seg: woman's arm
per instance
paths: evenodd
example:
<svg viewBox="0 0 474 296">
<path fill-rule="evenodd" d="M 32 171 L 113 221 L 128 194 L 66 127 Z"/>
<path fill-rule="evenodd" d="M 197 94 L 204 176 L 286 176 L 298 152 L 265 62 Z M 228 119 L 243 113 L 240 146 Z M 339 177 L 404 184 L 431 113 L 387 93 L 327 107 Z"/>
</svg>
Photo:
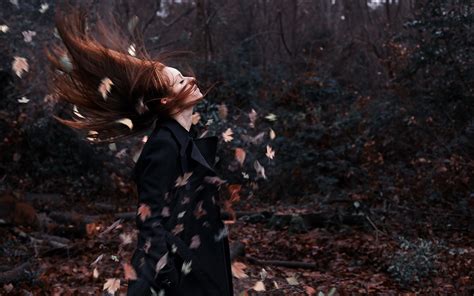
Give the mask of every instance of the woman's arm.
<svg viewBox="0 0 474 296">
<path fill-rule="evenodd" d="M 138 234 L 146 240 L 142 247 L 145 252 L 144 261 L 136 268 L 141 269 L 139 274 L 151 283 L 154 282 L 161 282 L 169 286 L 177 285 L 179 274 L 170 255 L 166 240 L 166 230 L 163 226 L 162 222 L 163 218 L 162 213 L 165 206 L 165 197 L 170 194 L 178 174 L 178 153 L 176 145 L 168 139 L 154 139 L 149 148 L 141 161 L 142 167 L 137 173 L 137 186 L 139 201 L 137 216 L 137 224 L 140 234 Z"/>
</svg>

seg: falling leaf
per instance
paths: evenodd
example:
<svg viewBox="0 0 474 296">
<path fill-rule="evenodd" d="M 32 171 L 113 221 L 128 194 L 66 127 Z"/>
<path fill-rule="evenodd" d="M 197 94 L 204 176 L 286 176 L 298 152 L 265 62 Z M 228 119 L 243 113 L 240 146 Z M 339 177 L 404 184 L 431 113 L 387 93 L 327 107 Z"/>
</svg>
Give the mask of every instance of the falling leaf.
<svg viewBox="0 0 474 296">
<path fill-rule="evenodd" d="M 224 180 L 217 176 L 205 176 L 203 180 L 204 182 L 218 186 L 220 186 L 222 184 L 227 182 L 228 181 Z"/>
<path fill-rule="evenodd" d="M 257 281 L 253 287 L 252 289 L 256 291 L 265 291 L 265 287 L 263 281 Z"/>
<path fill-rule="evenodd" d="M 34 31 L 29 30 L 27 31 L 23 31 L 22 34 L 24 38 L 24 41 L 28 43 L 32 41 L 32 36 L 33 38 L 36 34 L 36 32 Z"/>
<path fill-rule="evenodd" d="M 132 235 L 128 233 L 123 233 L 119 235 L 119 236 L 121 240 L 121 244 L 124 245 L 131 244 L 132 242 Z"/>
<path fill-rule="evenodd" d="M 172 232 L 175 236 L 176 235 L 183 231 L 184 230 L 184 226 L 181 222 L 180 224 L 178 224 L 173 228 Z"/>
<path fill-rule="evenodd" d="M 191 271 L 191 265 L 192 261 L 191 260 L 188 262 L 184 262 L 182 265 L 182 270 L 181 268 L 182 273 L 186 275 L 187 274 Z"/>
<path fill-rule="evenodd" d="M 42 3 L 40 8 L 39 11 L 39 12 L 43 14 L 45 11 L 46 13 L 46 9 L 47 11 L 49 7 L 48 3 Z"/>
<path fill-rule="evenodd" d="M 286 279 L 288 283 L 288 284 L 293 285 L 299 285 L 299 283 L 295 277 L 293 276 L 289 277 L 286 278 Z"/>
<path fill-rule="evenodd" d="M 275 150 L 274 152 L 271 147 L 268 144 L 266 147 L 266 156 L 271 159 L 273 159 L 275 154 Z"/>
<path fill-rule="evenodd" d="M 266 116 L 265 117 L 265 118 L 271 121 L 276 121 L 276 115 L 272 113 L 270 113 Z"/>
<path fill-rule="evenodd" d="M 198 248 L 199 247 L 201 242 L 200 239 L 199 235 L 194 235 L 191 240 L 191 242 L 189 248 L 194 249 Z"/>
<path fill-rule="evenodd" d="M 264 269 L 266 268 L 262 268 L 260 272 L 259 273 L 262 281 L 263 281 L 267 278 L 268 274 L 266 270 Z"/>
<path fill-rule="evenodd" d="M 183 212 L 178 213 L 177 218 L 179 219 L 183 217 L 186 211 L 181 211 Z"/>
<path fill-rule="evenodd" d="M 61 56 L 60 59 L 59 59 L 62 70 L 67 73 L 71 73 L 73 69 L 73 65 L 71 61 L 67 55 L 65 54 Z"/>
<path fill-rule="evenodd" d="M 193 125 L 197 125 L 199 122 L 201 118 L 200 113 L 198 112 L 194 112 L 192 115 L 192 123 Z"/>
<path fill-rule="evenodd" d="M 223 137 L 225 142 L 229 142 L 234 139 L 233 138 L 232 136 L 233 132 L 231 128 L 229 128 L 224 132 L 222 133 L 222 137 Z"/>
<path fill-rule="evenodd" d="M 129 47 L 128 49 L 128 53 L 132 56 L 136 56 L 136 52 L 135 45 L 133 42 Z"/>
<path fill-rule="evenodd" d="M 309 286 L 305 286 L 304 289 L 305 287 L 305 291 L 308 296 L 311 296 L 316 294 L 316 290 L 313 287 Z"/>
<path fill-rule="evenodd" d="M 142 221 L 145 221 L 145 219 L 151 216 L 151 211 L 150 207 L 146 204 L 141 203 L 137 213 L 137 215 L 139 215 Z"/>
<path fill-rule="evenodd" d="M 133 129 L 133 125 L 132 121 L 128 118 L 124 118 L 120 119 L 115 121 L 115 122 L 124 124 L 125 125 L 131 130 Z"/>
<path fill-rule="evenodd" d="M 246 153 L 244 149 L 238 147 L 236 148 L 235 149 L 235 158 L 240 164 L 242 166 L 244 162 L 246 155 Z"/>
<path fill-rule="evenodd" d="M 162 208 L 161 215 L 164 217 L 169 217 L 170 215 L 170 210 L 168 206 L 166 206 Z"/>
<path fill-rule="evenodd" d="M 177 249 L 177 246 L 173 243 L 171 248 L 171 252 L 174 253 L 176 253 Z"/>
<path fill-rule="evenodd" d="M 245 172 L 242 172 L 243 178 L 245 179 L 249 179 L 249 174 Z"/>
<path fill-rule="evenodd" d="M 218 114 L 220 119 L 225 120 L 226 120 L 226 119 L 228 115 L 228 109 L 225 103 L 223 103 L 218 106 Z"/>
<path fill-rule="evenodd" d="M 240 195 L 239 195 L 242 185 L 240 184 L 232 184 L 228 186 L 228 190 L 230 195 L 229 201 L 232 202 L 236 202 L 240 200 Z"/>
<path fill-rule="evenodd" d="M 259 145 L 262 141 L 263 143 L 265 132 L 260 132 L 259 134 L 253 137 L 246 135 L 242 135 L 241 137 L 244 141 L 248 143 L 252 143 L 254 145 Z"/>
<path fill-rule="evenodd" d="M 128 31 L 132 34 L 133 34 L 137 24 L 138 24 L 139 19 L 137 15 L 134 15 L 128 22 L 127 27 Z"/>
<path fill-rule="evenodd" d="M 74 105 L 73 110 L 74 114 L 79 117 L 84 118 L 86 118 L 81 114 L 80 114 L 78 110 L 76 105 Z"/>
<path fill-rule="evenodd" d="M 99 273 L 97 268 L 96 266 L 93 270 L 93 278 L 97 278 L 96 279 L 99 277 Z"/>
<path fill-rule="evenodd" d="M 114 143 L 110 143 L 108 146 L 111 151 L 116 151 L 117 149 L 116 144 Z"/>
<path fill-rule="evenodd" d="M 244 278 L 248 278 L 248 275 L 243 271 L 247 266 L 243 263 L 236 261 L 234 262 L 233 262 L 231 267 L 232 271 L 232 275 L 237 278 L 240 279 Z"/>
<path fill-rule="evenodd" d="M 276 135 L 273 129 L 270 128 L 270 132 L 269 133 L 270 139 L 274 140 L 273 139 L 277 136 Z"/>
<path fill-rule="evenodd" d="M 116 262 L 119 262 L 119 259 L 117 255 L 111 255 L 111 259 Z"/>
<path fill-rule="evenodd" d="M 90 266 L 94 266 L 95 265 L 103 258 L 104 254 L 102 254 L 98 256 L 95 261 L 90 264 Z"/>
<path fill-rule="evenodd" d="M 257 113 L 253 108 L 250 113 L 248 115 L 250 120 L 249 127 L 254 128 L 255 126 L 255 122 L 257 118 Z"/>
<path fill-rule="evenodd" d="M 106 282 L 103 287 L 103 290 L 107 290 L 108 293 L 113 294 L 120 288 L 120 279 L 114 278 L 108 278 Z"/>
<path fill-rule="evenodd" d="M 144 244 L 143 249 L 145 253 L 148 253 L 149 249 L 151 246 L 151 239 L 149 238 L 147 238 L 145 243 Z"/>
<path fill-rule="evenodd" d="M 200 219 L 203 216 L 207 214 L 206 210 L 202 208 L 203 202 L 201 199 L 197 204 L 196 207 L 194 211 L 194 217 L 195 215 L 196 219 Z"/>
<path fill-rule="evenodd" d="M 9 28 L 7 25 L 0 25 L 0 31 L 4 33 L 8 32 Z"/>
<path fill-rule="evenodd" d="M 259 176 L 260 178 L 260 176 L 264 178 L 264 179 L 268 179 L 267 178 L 265 174 L 265 170 L 263 166 L 257 161 L 259 160 L 255 160 L 254 163 L 254 169 L 256 170 L 258 178 Z"/>
<path fill-rule="evenodd" d="M 12 68 L 16 75 L 21 78 L 23 73 L 24 72 L 28 72 L 29 70 L 29 66 L 26 58 L 20 57 L 18 56 L 14 56 L 14 60 L 12 64 Z"/>
<path fill-rule="evenodd" d="M 135 280 L 137 279 L 137 275 L 135 270 L 133 266 L 128 263 L 123 263 L 122 265 L 124 270 L 124 274 L 125 280 Z"/>
<path fill-rule="evenodd" d="M 18 0 L 10 0 L 10 4 L 11 3 L 16 6 L 19 7 Z"/>
<path fill-rule="evenodd" d="M 111 79 L 107 77 L 104 77 L 101 81 L 100 86 L 99 84 L 98 90 L 101 94 L 104 99 L 105 101 L 107 97 L 107 95 L 111 90 L 111 86 L 114 85 Z"/>
<path fill-rule="evenodd" d="M 28 103 L 29 102 L 29 98 L 28 100 L 24 95 L 22 98 L 17 100 L 19 103 Z"/>
<path fill-rule="evenodd" d="M 224 224 L 224 227 L 220 229 L 216 235 L 215 234 L 214 238 L 216 242 L 221 240 L 228 235 L 228 230 L 226 226 Z"/>
<path fill-rule="evenodd" d="M 166 252 L 158 261 L 155 268 L 156 273 L 159 273 L 162 268 L 167 264 L 168 260 L 168 252 Z"/>
<path fill-rule="evenodd" d="M 187 172 L 182 176 L 178 176 L 175 183 L 175 187 L 178 187 L 183 186 L 187 184 L 188 180 L 193 173 L 192 170 L 191 172 Z"/>
</svg>

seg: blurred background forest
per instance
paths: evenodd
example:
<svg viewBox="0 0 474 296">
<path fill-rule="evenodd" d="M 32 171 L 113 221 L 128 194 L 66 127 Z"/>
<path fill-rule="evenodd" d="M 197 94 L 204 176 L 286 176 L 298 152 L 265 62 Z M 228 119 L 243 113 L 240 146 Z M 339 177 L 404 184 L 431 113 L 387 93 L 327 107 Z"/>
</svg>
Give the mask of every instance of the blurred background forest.
<svg viewBox="0 0 474 296">
<path fill-rule="evenodd" d="M 91 29 L 96 18 L 116 17 L 130 37 L 128 52 L 134 54 L 133 32 L 142 32 L 149 55 L 168 50 L 190 50 L 195 54 L 171 66 L 179 68 L 185 62 L 192 67 L 201 86 L 217 83 L 204 102 L 195 107 L 196 128 L 219 136 L 217 170 L 228 183 L 226 212 L 232 245 L 235 295 L 293 295 L 424 294 L 474 295 L 474 193 L 473 2 L 469 0 L 390 0 L 384 1 L 350 0 L 97 0 L 78 1 L 89 8 Z M 44 45 L 61 42 L 54 27 L 55 0 L 7 0 L 0 2 L 0 274 L 0 294 L 43 295 L 125 294 L 126 280 L 123 264 L 130 259 L 135 242 L 134 219 L 136 196 L 130 174 L 145 139 L 140 138 L 99 146 L 55 121 L 52 115 L 67 116 L 72 107 L 59 104 L 46 90 Z"/>
</svg>

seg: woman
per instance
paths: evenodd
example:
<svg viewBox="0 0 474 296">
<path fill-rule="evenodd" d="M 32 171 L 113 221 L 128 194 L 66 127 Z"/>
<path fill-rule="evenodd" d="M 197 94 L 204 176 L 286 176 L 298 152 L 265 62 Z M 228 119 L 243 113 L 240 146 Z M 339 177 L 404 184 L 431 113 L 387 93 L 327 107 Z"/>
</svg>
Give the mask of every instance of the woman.
<svg viewBox="0 0 474 296">
<path fill-rule="evenodd" d="M 99 29 L 111 44 L 108 48 L 88 34 L 85 23 L 86 13 L 82 8 L 65 16 L 56 11 L 56 28 L 68 51 L 54 47 L 54 53 L 45 51 L 52 66 L 50 87 L 59 99 L 74 105 L 73 120 L 66 120 L 55 116 L 61 123 L 79 130 L 89 131 L 89 140 L 99 142 L 111 142 L 145 132 L 149 127 L 153 129 L 134 167 L 133 178 L 137 186 L 138 198 L 136 224 L 139 230 L 137 246 L 130 263 L 137 277 L 128 277 L 128 295 L 233 295 L 227 229 L 219 217 L 218 193 L 222 180 L 217 177 L 214 168 L 217 136 L 194 138 L 191 132 L 193 106 L 205 97 L 197 86 L 195 77 L 184 77 L 178 69 L 162 64 L 163 59 L 151 59 L 139 50 L 141 58 L 125 53 L 117 30 L 108 30 L 106 26 L 99 22 Z"/>
</svg>

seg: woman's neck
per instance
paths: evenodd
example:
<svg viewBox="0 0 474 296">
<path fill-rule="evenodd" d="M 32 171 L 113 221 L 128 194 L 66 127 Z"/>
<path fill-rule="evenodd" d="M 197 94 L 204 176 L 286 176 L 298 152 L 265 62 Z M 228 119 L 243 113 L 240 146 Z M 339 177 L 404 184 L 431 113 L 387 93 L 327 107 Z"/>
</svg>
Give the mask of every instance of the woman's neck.
<svg viewBox="0 0 474 296">
<path fill-rule="evenodd" d="M 192 124 L 192 121 L 193 107 L 186 109 L 179 113 L 171 116 L 178 122 L 189 132 Z"/>
</svg>

